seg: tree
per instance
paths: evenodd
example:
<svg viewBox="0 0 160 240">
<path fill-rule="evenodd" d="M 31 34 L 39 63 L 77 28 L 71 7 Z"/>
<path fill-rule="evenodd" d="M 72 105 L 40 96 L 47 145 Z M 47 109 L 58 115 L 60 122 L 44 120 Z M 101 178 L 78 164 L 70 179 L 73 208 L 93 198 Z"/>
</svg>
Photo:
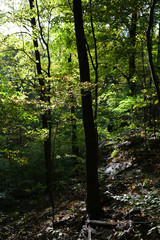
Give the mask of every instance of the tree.
<svg viewBox="0 0 160 240">
<path fill-rule="evenodd" d="M 129 35 L 130 41 L 129 41 L 131 45 L 132 48 L 131 51 L 129 58 L 129 75 L 127 81 L 128 79 L 128 83 L 131 90 L 132 94 L 135 94 L 135 84 L 136 83 L 132 82 L 132 76 L 133 78 L 136 70 L 136 67 L 135 60 L 136 54 L 135 50 L 136 36 L 137 20 L 137 4 L 134 8 L 133 6 L 133 10 L 131 19 L 131 23 L 129 27 Z"/>
<path fill-rule="evenodd" d="M 50 109 L 45 111 L 42 115 L 42 125 L 44 130 L 45 128 L 48 132 L 47 136 L 44 141 L 44 152 L 45 156 L 46 172 L 46 179 L 48 191 L 52 207 L 54 208 L 53 195 L 53 168 L 51 154 L 51 113 Z M 36 62 L 37 76 L 39 82 L 40 88 L 40 93 L 39 91 L 40 96 L 40 100 L 44 102 L 45 103 L 50 105 L 50 86 L 46 86 L 42 70 L 41 62 L 41 58 L 39 50 L 38 40 L 36 34 L 36 28 L 37 28 L 36 24 L 36 20 L 34 16 L 32 16 L 31 19 L 31 25 L 33 33 L 33 46 L 34 44 Z M 50 58 L 48 42 L 45 41 L 43 36 L 42 29 L 40 23 L 39 17 L 38 4 L 37 6 L 38 20 L 40 28 L 40 32 L 42 40 L 46 47 L 48 59 L 48 68 L 47 77 L 50 78 Z M 30 8 L 32 11 L 34 8 L 34 0 L 29 0 Z"/>
<path fill-rule="evenodd" d="M 98 152 L 95 127 L 93 115 L 91 91 L 87 88 L 86 90 L 84 85 L 89 86 L 90 82 L 89 66 L 86 48 L 85 41 L 83 22 L 82 11 L 81 0 L 73 0 L 73 7 L 75 27 L 76 38 L 78 55 L 79 63 L 80 76 L 80 80 L 82 84 L 81 96 L 82 100 L 82 113 L 85 136 L 86 156 L 86 163 L 87 185 L 87 211 L 91 217 L 97 217 L 100 213 L 100 199 L 99 190 L 98 177 L 97 168 L 98 156 Z"/>
<path fill-rule="evenodd" d="M 76 112 L 76 100 L 73 94 L 74 93 L 69 94 L 72 96 L 70 96 L 71 100 L 71 117 L 72 133 L 72 153 L 75 157 L 79 156 L 79 151 L 77 139 L 78 138 L 77 135 L 77 127 L 76 114 L 75 116 Z M 76 164 L 76 161 L 75 162 Z"/>
<path fill-rule="evenodd" d="M 147 48 L 148 52 L 148 59 L 153 82 L 154 82 L 158 98 L 159 103 L 160 105 L 160 92 L 159 88 L 158 77 L 156 73 L 155 68 L 153 61 L 152 50 L 152 46 L 150 33 L 152 29 L 153 25 L 154 17 L 153 19 L 154 15 L 154 12 L 155 6 L 157 2 L 156 0 L 153 0 L 152 5 L 150 10 L 150 14 L 148 26 L 146 33 Z"/>
</svg>

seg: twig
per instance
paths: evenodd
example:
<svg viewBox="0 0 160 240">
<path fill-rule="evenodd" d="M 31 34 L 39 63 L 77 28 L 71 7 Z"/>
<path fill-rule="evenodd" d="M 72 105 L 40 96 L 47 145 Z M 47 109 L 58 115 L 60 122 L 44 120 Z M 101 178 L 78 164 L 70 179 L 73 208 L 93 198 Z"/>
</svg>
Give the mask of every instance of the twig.
<svg viewBox="0 0 160 240">
<path fill-rule="evenodd" d="M 119 223 L 115 222 L 116 223 L 102 221 L 98 220 L 87 220 L 87 224 L 89 224 L 91 226 L 102 226 L 109 227 L 113 227 L 118 226 L 116 225 L 120 223 L 118 222 Z"/>
</svg>

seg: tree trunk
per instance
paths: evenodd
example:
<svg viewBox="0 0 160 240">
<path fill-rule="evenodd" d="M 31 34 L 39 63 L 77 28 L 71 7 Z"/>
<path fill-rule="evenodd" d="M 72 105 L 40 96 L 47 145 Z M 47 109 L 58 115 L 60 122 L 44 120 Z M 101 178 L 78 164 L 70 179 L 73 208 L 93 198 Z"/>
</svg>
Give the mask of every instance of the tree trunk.
<svg viewBox="0 0 160 240">
<path fill-rule="evenodd" d="M 158 28 L 158 51 L 157 51 L 157 66 L 158 66 L 158 73 L 160 69 L 160 22 L 158 23 L 159 28 Z M 160 21 L 160 20 L 159 20 Z"/>
<path fill-rule="evenodd" d="M 72 132 L 72 153 L 75 157 L 79 156 L 79 150 L 77 140 L 77 127 L 75 113 L 76 113 L 75 109 L 75 105 L 72 105 L 71 108 L 71 116 Z M 76 161 L 75 162 L 76 164 Z"/>
<path fill-rule="evenodd" d="M 47 188 L 50 200 L 52 207 L 54 207 L 53 196 L 53 185 L 52 187 L 53 181 L 53 169 L 51 155 L 51 115 L 50 110 L 46 110 L 45 113 L 42 114 L 42 125 L 43 129 L 47 129 L 48 131 L 48 136 L 45 138 L 44 143 L 45 164 L 46 166 L 46 178 Z M 38 47 L 38 41 L 36 36 L 33 37 L 33 42 L 35 50 L 36 66 L 37 74 L 40 87 L 40 100 L 41 100 L 49 104 L 50 102 L 49 89 L 47 92 L 46 88 L 43 75 L 42 72 L 41 60 L 40 53 Z M 32 17 L 31 19 L 31 23 L 33 34 L 34 34 L 36 27 L 36 22 L 35 17 Z M 34 7 L 34 0 L 29 0 L 30 7 L 31 11 Z"/>
<path fill-rule="evenodd" d="M 160 105 L 160 92 L 159 88 L 158 77 L 157 77 L 153 61 L 152 50 L 151 38 L 150 33 L 153 26 L 153 19 L 154 11 L 157 0 L 153 0 L 150 12 L 150 14 L 148 26 L 146 33 L 147 48 L 148 52 L 148 59 L 150 67 L 150 69 L 152 77 L 153 82 L 154 82 L 157 94 L 159 103 Z"/>
<path fill-rule="evenodd" d="M 135 86 L 136 86 L 135 82 L 132 82 L 132 77 L 134 76 L 136 68 L 135 63 L 135 58 L 136 54 L 135 51 L 136 35 L 137 19 L 137 8 L 133 9 L 134 12 L 132 14 L 131 25 L 129 29 L 130 39 L 131 48 L 131 53 L 129 57 L 129 73 L 128 82 L 130 89 L 133 95 L 135 92 Z"/>
<path fill-rule="evenodd" d="M 93 59 L 92 60 L 91 58 L 92 65 L 94 69 L 95 73 L 95 106 L 94 118 L 95 122 L 97 119 L 98 103 L 98 58 L 97 45 L 97 41 L 96 37 L 95 32 L 93 21 L 92 8 L 92 2 L 93 1 L 89 0 L 90 14 L 90 18 L 92 33 L 94 44 L 95 60 L 95 65 Z M 90 53 L 90 57 L 92 58 L 91 55 Z M 97 135 L 98 137 L 98 132 Z"/>
<path fill-rule="evenodd" d="M 85 134 L 86 156 L 86 163 L 87 185 L 87 211 L 90 216 L 94 218 L 97 218 L 101 211 L 100 206 L 99 186 L 98 181 L 97 163 L 98 161 L 98 149 L 97 144 L 95 126 L 93 116 L 91 90 L 85 90 L 82 85 L 81 95 L 82 101 L 82 110 L 84 130 Z M 77 46 L 80 74 L 80 82 L 85 83 L 90 82 L 89 66 L 86 47 L 85 42 L 83 22 L 82 15 L 82 11 L 81 0 L 73 0 L 73 7 L 75 27 Z"/>
</svg>

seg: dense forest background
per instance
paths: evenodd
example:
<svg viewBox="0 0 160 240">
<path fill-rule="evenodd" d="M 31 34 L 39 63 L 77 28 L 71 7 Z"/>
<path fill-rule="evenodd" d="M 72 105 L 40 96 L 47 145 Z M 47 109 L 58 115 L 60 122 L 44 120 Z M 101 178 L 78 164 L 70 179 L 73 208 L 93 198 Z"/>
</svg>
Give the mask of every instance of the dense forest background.
<svg viewBox="0 0 160 240">
<path fill-rule="evenodd" d="M 8 191 L 15 195 L 8 200 L 13 202 L 15 199 L 41 197 L 47 193 L 53 210 L 55 194 L 67 188 L 71 180 L 86 173 L 87 193 L 87 211 L 93 218 L 100 213 L 100 201 L 98 185 L 98 176 L 97 165 L 99 166 L 103 153 L 102 148 L 107 144 L 111 147 L 112 156 L 117 153 L 117 148 L 112 148 L 116 144 L 124 141 L 126 136 L 138 136 L 144 138 L 145 151 L 149 151 L 149 138 L 159 139 L 160 115 L 160 94 L 159 90 L 160 68 L 160 22 L 159 17 L 160 5 L 159 1 L 141 0 L 85 0 L 81 1 L 59 0 L 31 0 L 25 1 L 3 0 L 0 12 L 0 137 L 0 201 L 4 198 Z M 7 204 L 6 199 L 1 205 L 5 208 Z M 82 12 L 83 18 L 81 24 L 79 24 Z"/>
</svg>

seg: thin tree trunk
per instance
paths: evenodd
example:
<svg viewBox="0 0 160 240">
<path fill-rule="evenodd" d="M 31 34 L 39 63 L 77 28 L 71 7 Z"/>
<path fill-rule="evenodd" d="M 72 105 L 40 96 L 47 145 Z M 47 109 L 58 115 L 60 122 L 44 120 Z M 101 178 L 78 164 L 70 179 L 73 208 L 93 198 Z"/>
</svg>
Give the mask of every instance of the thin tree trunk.
<svg viewBox="0 0 160 240">
<path fill-rule="evenodd" d="M 142 58 L 143 75 L 143 86 L 141 86 L 145 88 L 145 89 L 147 88 L 146 79 L 145 64 L 144 57 L 144 53 L 143 40 L 141 40 L 141 44 Z M 146 126 L 147 118 L 147 109 L 148 108 L 144 107 L 144 123 L 145 137 L 145 143 L 147 147 L 146 141 L 147 139 L 147 124 Z M 144 93 L 144 104 L 146 101 L 146 96 Z"/>
<path fill-rule="evenodd" d="M 75 114 L 76 113 L 75 106 L 76 105 L 72 105 L 71 108 L 71 116 L 72 132 L 72 154 L 77 157 L 78 155 L 79 157 L 79 150 L 77 140 L 77 126 Z M 76 164 L 76 161 L 75 162 Z"/>
<path fill-rule="evenodd" d="M 159 33 L 158 33 L 158 51 L 157 51 L 157 65 L 158 65 L 158 71 L 160 70 L 160 22 L 159 22 L 158 26 L 159 26 L 159 28 L 158 31 Z M 160 20 L 159 20 L 160 21 Z"/>
<path fill-rule="evenodd" d="M 97 217 L 100 213 L 100 199 L 99 190 L 98 177 L 97 166 L 98 158 L 96 134 L 94 120 L 93 116 L 92 103 L 91 91 L 83 89 L 82 85 L 81 95 L 82 101 L 82 106 L 83 122 L 85 135 L 86 155 L 86 163 L 87 185 L 87 211 L 91 217 Z M 73 0 L 73 7 L 75 27 L 77 46 L 80 74 L 80 81 L 83 83 L 90 82 L 89 66 L 85 41 L 83 23 L 82 15 L 82 11 L 81 0 Z"/>
<path fill-rule="evenodd" d="M 91 26 L 93 39 L 94 43 L 95 59 L 95 65 L 92 59 L 92 64 L 92 65 L 94 69 L 95 73 L 95 105 L 94 120 L 98 119 L 97 118 L 98 104 L 98 59 L 97 44 L 97 40 L 95 35 L 95 31 L 93 22 L 92 9 L 92 2 L 93 1 L 89 0 L 90 10 L 90 16 Z M 89 56 L 92 58 L 91 55 Z"/>
<path fill-rule="evenodd" d="M 158 79 L 155 69 L 153 61 L 152 50 L 151 38 L 150 34 L 151 30 L 153 27 L 153 21 L 154 21 L 153 19 L 155 6 L 157 2 L 157 0 L 153 0 L 152 3 L 151 9 L 150 10 L 150 14 L 148 26 L 146 33 L 147 48 L 148 54 L 148 59 L 151 73 L 152 79 L 155 85 L 156 90 L 159 103 L 160 105 L 160 93 Z"/>
<path fill-rule="evenodd" d="M 42 125 L 43 129 L 47 129 L 48 131 L 48 136 L 45 138 L 44 143 L 45 165 L 46 163 L 46 180 L 48 192 L 51 204 L 54 209 L 53 192 L 53 171 L 51 155 L 51 114 L 50 110 L 49 110 L 42 114 Z M 50 104 L 50 87 L 47 91 L 45 84 L 42 72 L 41 60 L 40 53 L 38 49 L 39 45 L 38 46 L 38 41 L 36 36 L 33 37 L 33 42 L 35 50 L 36 66 L 37 76 L 38 74 L 38 79 L 40 87 L 40 100 L 41 100 L 49 104 Z M 34 34 L 36 27 L 36 22 L 35 17 L 32 17 L 31 19 L 31 23 L 33 34 Z M 34 7 L 34 0 L 29 0 L 30 7 L 31 11 Z M 50 72 L 48 72 L 48 73 L 50 77 Z M 48 50 L 47 48 L 47 52 L 48 54 Z"/>
<path fill-rule="evenodd" d="M 128 82 L 130 89 L 133 95 L 135 92 L 135 86 L 136 86 L 135 82 L 132 82 L 132 77 L 134 76 L 136 68 L 135 61 L 135 57 L 136 55 L 135 50 L 136 36 L 137 20 L 137 8 L 133 9 L 134 12 L 132 13 L 131 26 L 129 30 L 130 38 L 131 47 L 132 47 L 130 56 L 129 57 L 129 73 Z"/>
</svg>

